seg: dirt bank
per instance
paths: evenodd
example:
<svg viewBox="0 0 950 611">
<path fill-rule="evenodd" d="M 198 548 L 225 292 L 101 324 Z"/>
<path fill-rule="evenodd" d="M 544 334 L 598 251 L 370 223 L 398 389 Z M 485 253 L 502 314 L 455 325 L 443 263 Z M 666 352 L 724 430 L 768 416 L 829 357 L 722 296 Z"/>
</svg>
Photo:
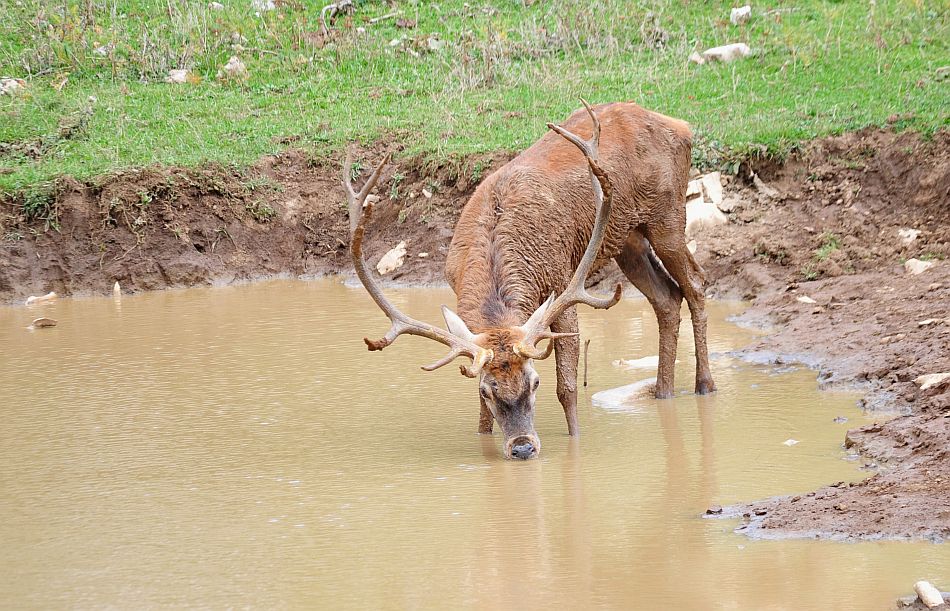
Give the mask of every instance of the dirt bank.
<svg viewBox="0 0 950 611">
<path fill-rule="evenodd" d="M 847 443 L 861 452 L 879 473 L 858 484 L 828 487 L 804 496 L 780 498 L 729 509 L 751 519 L 745 529 L 760 536 L 917 537 L 941 541 L 950 535 L 950 387 L 920 391 L 913 378 L 950 369 L 950 245 L 950 134 L 943 132 L 928 140 L 911 134 L 868 131 L 816 141 L 786 164 L 762 163 L 742 167 L 726 188 L 730 223 L 699 235 L 697 255 L 707 271 L 710 295 L 740 297 L 753 301 L 742 320 L 775 329 L 744 352 L 749 357 L 777 359 L 795 355 L 818 368 L 821 384 L 856 385 L 867 392 L 866 407 L 881 411 L 881 423 L 848 432 Z M 267 158 L 246 171 L 213 166 L 196 169 L 153 168 L 110 175 L 91 182 L 61 181 L 49 198 L 39 193 L 0 201 L 0 302 L 15 302 L 53 289 L 61 294 L 106 293 L 117 279 L 127 291 L 241 281 L 275 274 L 316 275 L 348 270 L 348 232 L 338 165 L 327 165 L 298 151 Z M 408 260 L 389 280 L 411 283 L 441 282 L 445 254 L 458 213 L 477 181 L 510 157 L 499 155 L 436 168 L 408 161 L 384 174 L 379 192 L 383 199 L 369 229 L 367 253 L 372 260 L 405 239 Z M 901 260 L 911 257 L 932 259 L 937 265 L 918 276 L 905 273 Z M 898 234 L 904 228 L 920 232 L 906 244 Z M 375 150 L 361 164 L 368 167 L 382 156 Z M 766 186 L 755 186 L 749 172 L 754 170 Z M 607 269 L 600 279 L 615 277 L 619 272 Z M 890 420 L 883 413 L 906 414 Z"/>
</svg>

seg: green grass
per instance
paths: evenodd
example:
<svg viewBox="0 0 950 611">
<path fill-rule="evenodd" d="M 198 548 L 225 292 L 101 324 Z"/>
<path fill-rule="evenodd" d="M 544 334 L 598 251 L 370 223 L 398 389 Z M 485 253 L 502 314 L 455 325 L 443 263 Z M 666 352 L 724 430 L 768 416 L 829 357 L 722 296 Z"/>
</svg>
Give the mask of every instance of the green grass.
<svg viewBox="0 0 950 611">
<path fill-rule="evenodd" d="M 439 162 L 501 149 L 521 150 L 544 133 L 546 120 L 562 120 L 584 96 L 592 101 L 629 100 L 690 122 L 697 136 L 697 162 L 725 166 L 741 156 L 756 152 L 781 155 L 803 139 L 887 123 L 888 116 L 901 115 L 897 126 L 929 133 L 949 125 L 950 80 L 937 80 L 936 69 L 950 62 L 950 8 L 945 0 L 919 0 L 767 2 L 755 4 L 752 21 L 739 28 L 728 23 L 730 3 L 539 0 L 526 6 L 519 0 L 357 2 L 355 13 L 336 21 L 333 38 L 324 46 L 314 45 L 322 2 L 286 1 L 278 10 L 255 16 L 249 0 L 224 0 L 225 10 L 213 11 L 204 0 L 0 0 L 0 75 L 25 78 L 29 94 L 0 99 L 0 192 L 31 188 L 64 174 L 87 178 L 119 168 L 153 163 L 191 165 L 208 160 L 244 164 L 291 146 L 305 148 L 317 156 L 335 155 L 350 141 L 392 140 L 405 146 L 403 153 Z M 697 66 L 685 61 L 691 51 L 731 42 L 747 42 L 755 56 L 732 64 Z M 231 55 L 240 55 L 251 74 L 246 82 L 221 82 L 214 77 Z M 189 68 L 201 81 L 177 86 L 162 82 L 170 68 Z M 397 29 L 396 18 L 370 24 L 368 20 L 396 10 L 417 26 Z M 476 178 L 485 168 L 466 169 Z"/>
</svg>

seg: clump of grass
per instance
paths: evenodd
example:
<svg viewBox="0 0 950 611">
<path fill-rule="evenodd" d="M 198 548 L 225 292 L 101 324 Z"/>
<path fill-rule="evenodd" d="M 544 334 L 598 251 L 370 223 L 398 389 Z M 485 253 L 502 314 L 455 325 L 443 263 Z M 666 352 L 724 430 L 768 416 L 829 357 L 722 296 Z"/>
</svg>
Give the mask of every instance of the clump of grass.
<svg viewBox="0 0 950 611">
<path fill-rule="evenodd" d="M 814 251 L 814 256 L 817 261 L 823 261 L 840 248 L 840 241 L 837 235 L 830 233 L 825 233 L 820 236 L 821 244 L 819 248 Z"/>
<path fill-rule="evenodd" d="M 268 221 L 275 217 L 277 213 L 273 207 L 267 203 L 261 200 L 254 200 L 245 204 L 245 208 L 256 221 L 263 223 Z"/>
</svg>

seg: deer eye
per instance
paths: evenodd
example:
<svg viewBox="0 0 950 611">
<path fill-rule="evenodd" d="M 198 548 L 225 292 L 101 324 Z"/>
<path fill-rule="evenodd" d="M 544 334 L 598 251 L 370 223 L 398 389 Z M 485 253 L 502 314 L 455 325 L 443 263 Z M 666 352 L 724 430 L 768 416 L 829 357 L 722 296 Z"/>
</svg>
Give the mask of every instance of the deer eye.
<svg viewBox="0 0 950 611">
<path fill-rule="evenodd" d="M 540 378 L 535 378 L 535 379 L 532 385 L 532 392 L 536 391 L 539 387 L 540 383 Z"/>
<path fill-rule="evenodd" d="M 488 399 L 490 398 L 490 392 L 487 386 L 481 386 L 480 389 L 480 394 L 483 398 Z"/>
</svg>

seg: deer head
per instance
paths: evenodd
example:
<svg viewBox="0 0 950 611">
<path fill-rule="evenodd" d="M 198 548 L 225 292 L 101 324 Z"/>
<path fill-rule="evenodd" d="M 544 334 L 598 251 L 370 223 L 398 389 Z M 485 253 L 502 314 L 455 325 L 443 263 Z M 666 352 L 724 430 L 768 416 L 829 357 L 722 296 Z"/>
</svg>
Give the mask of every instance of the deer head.
<svg viewBox="0 0 950 611">
<path fill-rule="evenodd" d="M 343 169 L 343 183 L 348 199 L 351 230 L 351 255 L 358 277 L 372 298 L 392 323 L 390 330 L 379 340 L 363 339 L 370 350 L 382 350 L 403 334 L 423 336 L 446 345 L 450 349 L 445 358 L 422 368 L 428 372 L 443 366 L 460 357 L 468 357 L 472 364 L 460 366 L 461 373 L 470 378 L 478 378 L 480 400 L 499 424 L 505 436 L 504 454 L 506 458 L 528 459 L 539 455 L 541 444 L 534 427 L 535 397 L 540 381 L 532 361 L 549 358 L 556 339 L 578 334 L 551 332 L 550 327 L 567 309 L 578 304 L 585 304 L 598 309 L 606 309 L 617 303 L 622 295 L 619 283 L 611 298 L 599 298 L 588 294 L 584 285 L 602 243 L 611 207 L 611 187 L 607 176 L 598 164 L 600 124 L 590 104 L 582 100 L 593 122 L 593 135 L 587 142 L 559 126 L 549 123 L 548 127 L 578 147 L 587 159 L 596 208 L 595 222 L 587 248 L 565 289 L 560 295 L 548 297 L 523 325 L 485 329 L 474 333 L 460 317 L 446 306 L 441 306 L 447 330 L 413 319 L 400 312 L 384 295 L 374 279 L 362 254 L 362 243 L 366 223 L 372 212 L 372 204 L 365 202 L 389 159 L 388 155 L 357 193 L 351 182 L 352 153 L 348 152 Z M 545 339 L 548 343 L 543 349 L 537 346 Z"/>
</svg>

